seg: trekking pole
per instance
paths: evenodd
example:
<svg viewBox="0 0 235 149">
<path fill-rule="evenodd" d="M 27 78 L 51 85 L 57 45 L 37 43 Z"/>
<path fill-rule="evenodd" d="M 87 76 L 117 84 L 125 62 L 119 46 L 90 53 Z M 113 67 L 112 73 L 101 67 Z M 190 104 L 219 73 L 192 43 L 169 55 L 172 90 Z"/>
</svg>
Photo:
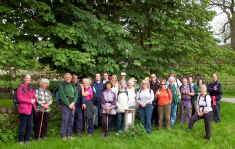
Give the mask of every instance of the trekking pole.
<svg viewBox="0 0 235 149">
<path fill-rule="evenodd" d="M 42 123 L 44 118 L 44 110 L 42 113 L 40 126 L 38 140 L 41 136 Z"/>
<path fill-rule="evenodd" d="M 107 134 L 108 133 L 109 127 L 109 116 L 108 113 L 106 117 L 107 123 L 106 127 L 107 125 L 106 130 Z"/>
</svg>

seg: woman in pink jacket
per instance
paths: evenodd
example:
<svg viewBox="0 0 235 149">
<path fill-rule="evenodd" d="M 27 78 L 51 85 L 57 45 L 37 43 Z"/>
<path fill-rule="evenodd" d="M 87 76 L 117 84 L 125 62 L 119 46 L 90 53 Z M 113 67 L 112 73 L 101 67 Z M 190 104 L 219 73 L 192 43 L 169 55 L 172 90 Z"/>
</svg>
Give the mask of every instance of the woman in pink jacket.
<svg viewBox="0 0 235 149">
<path fill-rule="evenodd" d="M 36 112 L 36 100 L 35 93 L 34 89 L 30 86 L 31 78 L 31 76 L 29 75 L 25 75 L 24 78 L 24 82 L 18 87 L 17 92 L 17 99 L 19 103 L 18 107 L 19 117 L 19 140 L 20 144 L 27 143 L 29 142 L 30 137 L 32 130 L 33 116 L 33 112 Z"/>
</svg>

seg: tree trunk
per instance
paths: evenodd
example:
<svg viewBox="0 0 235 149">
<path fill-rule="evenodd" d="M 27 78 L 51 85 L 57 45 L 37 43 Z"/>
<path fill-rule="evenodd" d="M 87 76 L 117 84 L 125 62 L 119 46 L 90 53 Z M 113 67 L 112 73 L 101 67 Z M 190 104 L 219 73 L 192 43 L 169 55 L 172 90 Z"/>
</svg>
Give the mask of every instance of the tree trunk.
<svg viewBox="0 0 235 149">
<path fill-rule="evenodd" d="M 235 52 L 235 12 L 233 12 L 232 16 L 231 29 L 231 47 Z"/>
</svg>

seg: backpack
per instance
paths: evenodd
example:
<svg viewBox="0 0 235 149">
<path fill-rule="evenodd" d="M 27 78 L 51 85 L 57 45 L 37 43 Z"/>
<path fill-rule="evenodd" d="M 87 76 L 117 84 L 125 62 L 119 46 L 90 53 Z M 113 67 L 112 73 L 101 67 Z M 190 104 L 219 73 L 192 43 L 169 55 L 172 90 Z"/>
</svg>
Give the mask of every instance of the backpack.
<svg viewBox="0 0 235 149">
<path fill-rule="evenodd" d="M 62 87 L 65 88 L 65 83 L 63 83 L 58 85 L 57 85 L 55 89 L 53 91 L 53 95 L 55 96 L 56 100 L 59 104 L 62 104 L 62 100 L 60 95 L 59 90 L 60 85 L 64 86 Z M 74 89 L 76 88 L 74 87 L 76 86 L 72 85 Z"/>
<path fill-rule="evenodd" d="M 13 95 L 13 99 L 14 107 L 17 108 L 19 104 L 19 102 L 17 96 L 17 92 L 18 88 L 16 88 L 15 90 L 14 88 Z"/>
<path fill-rule="evenodd" d="M 123 92 L 127 95 L 128 99 L 129 102 L 129 98 L 127 89 L 124 90 L 126 91 L 121 91 L 119 90 L 117 94 L 117 100 L 119 95 L 119 94 Z"/>
<path fill-rule="evenodd" d="M 210 96 L 211 98 L 211 107 L 214 108 L 212 107 L 216 105 L 213 100 L 213 98 L 209 95 L 207 95 L 204 97 L 204 101 L 205 101 L 207 107 L 206 98 L 208 96 Z M 198 104 L 199 106 L 199 102 L 198 100 Z M 201 97 L 200 95 L 199 98 Z"/>
</svg>

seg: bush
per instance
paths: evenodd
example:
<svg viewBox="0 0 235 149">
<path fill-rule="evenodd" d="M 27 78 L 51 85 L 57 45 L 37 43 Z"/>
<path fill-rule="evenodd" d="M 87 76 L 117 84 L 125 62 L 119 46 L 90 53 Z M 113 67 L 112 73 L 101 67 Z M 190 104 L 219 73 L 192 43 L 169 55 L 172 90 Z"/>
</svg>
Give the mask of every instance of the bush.
<svg viewBox="0 0 235 149">
<path fill-rule="evenodd" d="M 128 138 L 132 138 L 136 139 L 138 136 L 142 136 L 142 135 L 146 134 L 146 131 L 144 127 L 141 123 L 137 123 L 137 124 L 125 131 L 120 131 L 119 133 L 120 137 Z"/>
</svg>

